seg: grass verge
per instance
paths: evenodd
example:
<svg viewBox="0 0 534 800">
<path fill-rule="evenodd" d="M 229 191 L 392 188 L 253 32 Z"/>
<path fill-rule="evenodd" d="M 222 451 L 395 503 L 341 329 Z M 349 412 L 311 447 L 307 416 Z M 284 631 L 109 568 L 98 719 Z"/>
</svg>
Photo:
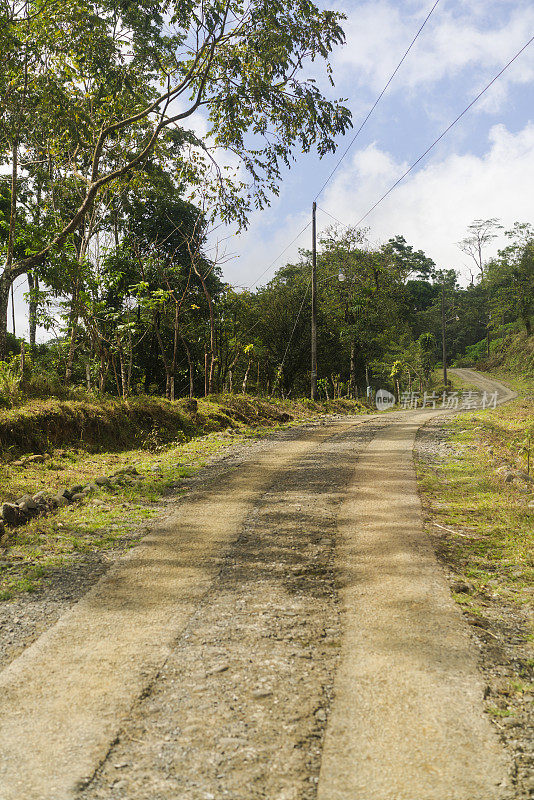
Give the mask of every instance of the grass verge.
<svg viewBox="0 0 534 800">
<path fill-rule="evenodd" d="M 35 592 L 52 571 L 67 569 L 90 555 L 128 549 L 148 530 L 147 524 L 161 509 L 158 501 L 167 494 L 186 491 L 186 479 L 198 473 L 213 456 L 234 448 L 236 444 L 244 445 L 273 431 L 310 420 L 327 413 L 360 413 L 363 407 L 352 401 L 334 401 L 327 403 L 312 403 L 308 401 L 267 403 L 253 398 L 220 397 L 199 401 L 196 412 L 188 412 L 189 425 L 179 429 L 173 441 L 161 444 L 162 436 L 148 430 L 140 446 L 96 452 L 96 444 L 58 449 L 49 448 L 44 463 L 28 462 L 22 465 L 9 461 L 0 464 L 1 500 L 13 500 L 26 493 L 33 494 L 42 489 L 54 491 L 89 482 L 101 475 L 109 475 L 125 466 L 135 466 L 140 476 L 126 476 L 122 485 L 101 488 L 81 502 L 70 505 L 11 530 L 7 549 L 0 550 L 0 600 L 7 600 L 23 592 Z"/>
<path fill-rule="evenodd" d="M 518 399 L 490 411 L 459 414 L 441 423 L 434 423 L 434 454 L 429 458 L 420 451 L 417 466 L 420 491 L 427 525 L 439 556 L 449 572 L 453 597 L 460 606 L 477 642 L 481 656 L 481 666 L 486 682 L 486 708 L 503 738 L 513 751 L 515 798 L 528 797 L 533 764 L 533 747 L 534 635 L 533 614 L 534 596 L 534 483 L 515 477 L 506 483 L 506 472 L 526 471 L 528 432 L 534 432 L 534 386 L 532 380 L 501 373 L 492 375 L 519 392 Z M 432 435 L 430 427 L 421 438 Z M 530 472 L 534 473 L 531 455 Z"/>
</svg>

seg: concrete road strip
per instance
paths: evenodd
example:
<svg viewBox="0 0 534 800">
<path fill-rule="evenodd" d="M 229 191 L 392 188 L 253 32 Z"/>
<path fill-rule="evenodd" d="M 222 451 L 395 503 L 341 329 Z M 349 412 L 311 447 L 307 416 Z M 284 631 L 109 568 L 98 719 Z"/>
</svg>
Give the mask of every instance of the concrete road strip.
<svg viewBox="0 0 534 800">
<path fill-rule="evenodd" d="M 0 800 L 65 800 L 72 798 L 77 788 L 90 778 L 106 754 L 132 704 L 156 676 L 172 644 L 210 584 L 217 567 L 220 554 L 236 534 L 253 498 L 271 480 L 272 474 L 334 432 L 349 427 L 345 422 L 327 425 L 300 440 L 273 447 L 257 459 L 232 472 L 225 485 L 199 493 L 180 504 L 175 515 L 163 523 L 110 572 L 87 595 L 0 674 Z"/>
</svg>

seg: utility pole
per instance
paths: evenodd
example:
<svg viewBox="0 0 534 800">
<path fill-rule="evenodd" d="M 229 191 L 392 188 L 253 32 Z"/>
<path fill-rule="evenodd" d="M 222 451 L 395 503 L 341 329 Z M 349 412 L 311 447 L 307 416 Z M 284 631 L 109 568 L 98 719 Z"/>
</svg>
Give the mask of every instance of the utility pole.
<svg viewBox="0 0 534 800">
<path fill-rule="evenodd" d="M 441 302 L 441 310 L 442 344 L 443 379 L 445 391 L 447 391 L 447 366 L 446 361 L 447 355 L 446 351 L 445 330 L 446 326 L 445 311 L 445 285 L 446 284 L 442 283 Z"/>
<path fill-rule="evenodd" d="M 317 304 L 316 295 L 317 291 L 316 272 L 317 257 L 316 244 L 316 202 L 313 202 L 312 209 L 312 268 L 311 291 L 311 396 L 311 400 L 316 400 L 317 396 Z"/>
</svg>

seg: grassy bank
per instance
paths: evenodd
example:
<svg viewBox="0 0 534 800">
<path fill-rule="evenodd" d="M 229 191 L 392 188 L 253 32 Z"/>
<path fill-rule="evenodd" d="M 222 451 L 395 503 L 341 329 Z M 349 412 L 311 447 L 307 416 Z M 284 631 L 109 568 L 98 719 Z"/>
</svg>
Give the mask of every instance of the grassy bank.
<svg viewBox="0 0 534 800">
<path fill-rule="evenodd" d="M 533 610 L 534 602 L 534 484 L 519 475 L 527 469 L 528 433 L 532 434 L 531 446 L 534 451 L 534 383 L 530 379 L 499 372 L 492 375 L 520 392 L 519 398 L 494 410 L 456 415 L 436 428 L 438 452 L 429 460 L 421 456 L 417 465 L 420 490 L 427 526 L 439 556 L 449 572 L 453 595 L 471 626 L 480 648 L 481 664 L 486 680 L 486 708 L 502 735 L 517 752 L 518 774 L 527 774 L 531 767 L 520 740 L 533 722 L 529 717 L 534 686 Z M 530 453 L 530 475 L 534 476 L 534 453 Z"/>
<path fill-rule="evenodd" d="M 420 467 L 420 484 L 426 507 L 436 522 L 457 531 L 458 535 L 447 539 L 447 557 L 459 574 L 473 582 L 476 592 L 492 589 L 506 594 L 512 592 L 517 603 L 530 603 L 534 574 L 534 507 L 530 506 L 534 499 L 533 484 L 517 479 L 505 484 L 504 475 L 507 470 L 527 470 L 526 444 L 528 433 L 534 427 L 533 396 L 525 390 L 520 399 L 491 411 L 457 415 L 445 423 L 451 450 L 449 456 L 432 467 Z M 531 472 L 534 476 L 534 441 L 532 441 Z M 461 602 L 473 603 L 473 597 L 462 597 Z"/>
<path fill-rule="evenodd" d="M 159 443 L 168 443 L 179 438 L 184 440 L 211 432 L 241 425 L 268 425 L 330 411 L 351 412 L 363 408 L 355 401 L 341 400 L 324 403 L 314 403 L 305 399 L 295 401 L 271 400 L 233 395 L 215 395 L 198 401 L 182 400 L 171 402 L 155 397 L 136 397 L 123 401 L 100 397 L 92 401 L 63 401 L 59 400 L 33 401 L 13 410 L 0 412 L 0 454 L 4 460 L 15 460 L 23 454 L 34 453 L 53 453 L 54 449 L 66 447 L 80 447 L 89 451 L 118 450 Z"/>
<path fill-rule="evenodd" d="M 10 414 L 12 432 L 19 426 L 32 433 L 30 441 L 42 444 L 31 449 L 45 454 L 45 461 L 26 461 L 14 458 L 29 448 L 8 449 L 8 458 L 0 463 L 1 500 L 14 500 L 27 493 L 33 494 L 42 489 L 56 491 L 92 481 L 96 477 L 110 474 L 127 466 L 135 466 L 139 476 L 127 476 L 121 485 L 102 487 L 84 500 L 35 519 L 10 531 L 9 546 L 0 553 L 0 599 L 6 600 L 23 591 L 36 591 L 51 571 L 67 570 L 86 557 L 112 550 L 123 550 L 133 545 L 146 531 L 149 520 L 161 510 L 157 500 L 171 492 L 187 491 L 183 481 L 198 472 L 210 458 L 240 444 L 244 445 L 279 428 L 301 423 L 327 413 L 360 413 L 363 409 L 357 402 L 343 400 L 317 404 L 306 400 L 268 402 L 262 399 L 231 396 L 219 396 L 199 401 L 196 410 L 187 400 L 174 403 L 152 399 L 136 401 L 150 417 L 133 416 L 133 421 L 127 417 L 135 402 L 128 405 L 110 401 L 101 409 L 55 402 L 45 404 L 33 420 L 28 422 L 30 409 L 24 408 Z M 62 427 L 60 448 L 53 447 L 49 435 L 40 432 L 39 423 L 45 416 L 50 423 L 66 404 L 71 414 L 61 414 L 58 422 Z M 82 425 L 81 416 L 93 419 L 92 425 Z M 110 427 L 113 421 L 120 429 L 115 431 Z"/>
</svg>

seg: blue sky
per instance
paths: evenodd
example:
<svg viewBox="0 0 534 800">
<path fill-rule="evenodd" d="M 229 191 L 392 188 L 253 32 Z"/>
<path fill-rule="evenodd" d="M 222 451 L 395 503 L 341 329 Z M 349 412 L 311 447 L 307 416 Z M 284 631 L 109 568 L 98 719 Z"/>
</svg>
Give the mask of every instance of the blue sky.
<svg viewBox="0 0 534 800">
<path fill-rule="evenodd" d="M 368 123 L 317 203 L 346 224 L 354 224 L 534 34 L 534 5 L 528 0 L 440 0 L 430 19 Z M 371 242 L 380 243 L 397 234 L 403 234 L 411 245 L 424 250 L 440 267 L 457 268 L 468 278 L 467 261 L 456 245 L 474 218 L 499 217 L 508 228 L 517 220 L 534 222 L 534 42 L 453 130 L 366 221 Z M 357 129 L 432 6 L 433 0 L 373 0 L 333 2 L 317 0 L 319 5 L 337 8 L 345 13 L 346 44 L 333 55 L 335 90 L 313 69 L 325 91 L 347 99 Z M 339 152 L 320 161 L 314 154 L 295 153 L 296 161 L 284 175 L 280 193 L 268 209 L 252 215 L 247 233 L 227 239 L 224 275 L 234 285 L 249 287 L 310 219 L 312 200 L 354 134 L 339 138 Z M 298 256 L 298 246 L 310 247 L 309 229 L 261 279 L 262 284 L 271 278 L 279 266 Z M 23 278 L 17 287 L 17 333 L 22 334 L 27 327 L 27 311 L 22 298 L 26 286 Z M 317 227 L 323 228 L 332 221 L 319 210 Z M 193 120 L 197 132 L 205 132 L 205 119 Z M 216 235 L 224 238 L 233 232 L 219 230 Z"/>
<path fill-rule="evenodd" d="M 534 8 L 530 2 L 441 0 L 387 92 L 317 203 L 345 223 L 355 223 L 512 57 L 534 33 Z M 517 219 L 534 221 L 533 189 L 534 183 L 534 42 L 475 106 L 391 196 L 365 222 L 372 242 L 381 242 L 400 232 L 417 248 L 422 248 L 442 267 L 455 267 L 468 277 L 465 258 L 454 244 L 464 235 L 467 225 L 475 218 L 499 217 L 507 227 Z M 385 0 L 358 2 L 348 0 L 335 6 L 346 14 L 347 43 L 334 56 L 335 95 L 348 98 L 356 130 L 434 3 Z M 274 199 L 271 208 L 252 217 L 249 232 L 230 241 L 228 249 L 238 256 L 223 266 L 227 279 L 239 285 L 249 285 L 308 221 L 312 200 L 350 140 L 352 135 L 340 137 L 338 154 L 320 160 L 313 155 L 297 155 L 296 163 L 284 177 L 280 197 Z M 298 245 L 309 246 L 309 229 L 260 281 L 265 283 L 288 258 L 296 257 Z M 332 221 L 318 212 L 319 228 Z"/>
</svg>

